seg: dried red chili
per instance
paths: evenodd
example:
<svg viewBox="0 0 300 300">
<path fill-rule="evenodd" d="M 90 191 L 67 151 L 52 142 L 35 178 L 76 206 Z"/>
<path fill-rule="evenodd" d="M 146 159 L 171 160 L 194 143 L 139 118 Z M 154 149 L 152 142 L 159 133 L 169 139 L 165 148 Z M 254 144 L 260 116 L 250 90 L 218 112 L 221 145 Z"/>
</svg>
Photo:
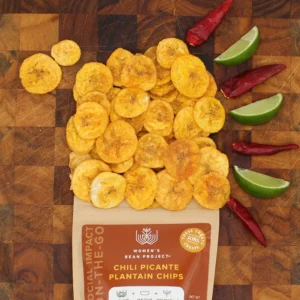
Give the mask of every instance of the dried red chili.
<svg viewBox="0 0 300 300">
<path fill-rule="evenodd" d="M 186 38 L 188 44 L 192 46 L 197 46 L 201 44 L 207 40 L 212 32 L 213 32 L 222 20 L 226 14 L 233 3 L 235 1 L 231 0 L 226 0 L 222 3 L 212 11 L 205 17 L 193 26 L 188 32 Z"/>
<path fill-rule="evenodd" d="M 261 245 L 262 244 L 265 248 L 267 245 L 266 239 L 259 225 L 255 220 L 252 215 L 248 210 L 247 208 L 242 205 L 239 201 L 231 197 L 230 197 L 228 201 L 227 200 L 227 205 L 243 222 L 258 241 Z"/>
<path fill-rule="evenodd" d="M 278 153 L 282 151 L 294 149 L 298 149 L 300 147 L 296 144 L 276 145 L 261 144 L 255 143 L 249 143 L 240 141 L 232 144 L 232 148 L 236 151 L 243 154 L 251 156 L 266 155 L 270 155 Z"/>
<path fill-rule="evenodd" d="M 225 97 L 230 98 L 234 98 L 239 96 L 243 94 L 255 86 L 269 78 L 285 69 L 285 65 L 281 64 L 275 64 L 273 65 L 267 65 L 250 70 L 231 78 L 224 82 L 221 86 L 221 91 Z"/>
</svg>

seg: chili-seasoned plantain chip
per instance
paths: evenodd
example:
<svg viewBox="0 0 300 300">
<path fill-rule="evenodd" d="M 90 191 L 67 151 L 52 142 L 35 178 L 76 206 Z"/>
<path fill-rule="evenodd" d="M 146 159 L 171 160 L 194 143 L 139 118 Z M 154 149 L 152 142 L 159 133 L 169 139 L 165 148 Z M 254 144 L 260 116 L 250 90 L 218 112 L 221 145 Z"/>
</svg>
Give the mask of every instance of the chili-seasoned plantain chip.
<svg viewBox="0 0 300 300">
<path fill-rule="evenodd" d="M 189 51 L 187 45 L 181 40 L 174 38 L 168 38 L 161 40 L 158 44 L 156 51 L 156 55 L 158 63 L 163 67 L 170 70 L 175 60 L 182 55 L 187 54 L 189 54 Z"/>
<path fill-rule="evenodd" d="M 69 155 L 69 167 L 72 171 L 81 163 L 86 160 L 88 160 L 92 159 L 91 155 L 89 154 L 79 154 L 75 152 L 71 152 Z"/>
<path fill-rule="evenodd" d="M 160 168 L 164 167 L 164 163 L 163 156 L 168 146 L 167 142 L 165 140 L 162 136 L 154 134 L 147 134 L 141 137 L 138 142 L 138 146 L 135 155 L 135 161 L 142 166 L 150 168 Z"/>
<path fill-rule="evenodd" d="M 226 177 L 228 175 L 229 171 L 229 162 L 227 156 L 218 150 L 214 147 L 202 147 L 204 148 L 200 148 L 200 154 L 201 156 L 200 163 L 207 166 L 208 172 L 217 172 Z"/>
<path fill-rule="evenodd" d="M 119 92 L 118 95 L 115 97 L 114 102 L 114 109 L 117 114 L 122 117 L 129 118 L 137 117 L 146 111 L 149 105 L 149 102 L 150 98 L 146 92 L 140 89 L 136 88 L 126 88 Z"/>
<path fill-rule="evenodd" d="M 75 168 L 72 178 L 72 188 L 75 195 L 80 199 L 84 201 L 90 202 L 91 201 L 90 194 L 90 186 L 93 179 L 100 173 L 106 171 L 110 171 L 110 167 L 108 165 L 101 161 L 97 160 L 85 160 Z"/>
<path fill-rule="evenodd" d="M 167 149 L 164 154 L 164 161 L 166 170 L 174 177 L 180 180 L 186 179 L 194 173 L 195 173 L 200 162 L 200 153 L 198 145 L 194 141 L 186 139 L 179 139 L 169 145 Z"/>
<path fill-rule="evenodd" d="M 121 90 L 120 88 L 114 87 L 112 88 L 111 88 L 109 92 L 106 94 L 107 98 L 111 103 L 112 101 L 117 95 Z"/>
<path fill-rule="evenodd" d="M 150 93 L 150 97 L 155 100 L 162 100 L 170 103 L 174 101 L 175 101 L 176 97 L 177 99 L 178 91 L 175 89 L 166 94 L 162 96 L 160 96 L 154 95 Z"/>
<path fill-rule="evenodd" d="M 137 210 L 141 210 L 147 208 L 153 204 L 157 189 L 158 182 L 156 174 L 153 170 L 143 167 L 135 167 L 137 168 L 131 169 L 124 174 L 127 183 L 126 187 L 125 198 L 129 205 L 133 208 Z"/>
<path fill-rule="evenodd" d="M 95 142 L 95 139 L 91 139 L 87 140 L 80 137 L 76 129 L 74 123 L 74 119 L 72 115 L 69 120 L 66 127 L 66 137 L 67 143 L 70 149 L 75 152 L 82 155 L 87 154 L 89 153 L 94 146 Z"/>
<path fill-rule="evenodd" d="M 188 177 L 189 182 L 193 185 L 194 185 L 197 179 L 208 173 L 209 173 L 209 169 L 206 164 L 202 164 L 201 161 L 198 165 L 198 166 L 196 170 L 192 175 Z"/>
<path fill-rule="evenodd" d="M 160 100 L 155 100 L 151 102 L 150 103 L 148 109 L 146 113 L 146 117 L 144 122 L 144 126 L 147 131 L 151 133 L 157 134 L 162 136 L 166 136 L 170 134 L 172 132 L 173 122 L 174 117 L 173 110 L 170 104 L 164 101 Z"/>
<path fill-rule="evenodd" d="M 134 87 L 139 88 L 145 91 L 151 90 L 156 84 L 157 79 L 157 75 L 155 66 L 152 60 L 148 57 L 144 55 L 140 54 L 136 54 L 136 55 L 130 58 L 124 65 L 121 76 L 121 82 L 123 86 L 128 87 Z"/>
<path fill-rule="evenodd" d="M 108 59 L 106 64 L 112 73 L 113 77 L 113 84 L 116 86 L 122 86 L 121 79 L 121 74 L 124 66 L 128 61 L 128 60 L 134 56 L 131 52 L 122 48 L 117 48 L 110 56 Z"/>
<path fill-rule="evenodd" d="M 76 83 L 73 88 L 73 97 L 76 102 L 78 101 L 79 97 L 79 95 L 76 89 Z"/>
<path fill-rule="evenodd" d="M 82 96 L 92 91 L 98 91 L 104 93 L 108 93 L 112 87 L 113 83 L 113 78 L 111 72 L 104 64 L 96 62 L 91 62 L 83 65 L 83 66 L 78 72 L 76 76 L 76 90 L 79 96 Z"/>
<path fill-rule="evenodd" d="M 198 99 L 194 98 L 191 98 L 187 97 L 180 93 L 178 93 L 176 99 L 171 103 L 172 109 L 173 107 L 174 114 L 176 114 L 182 109 L 186 107 L 194 107 Z"/>
<path fill-rule="evenodd" d="M 211 209 L 218 209 L 223 207 L 226 203 L 229 197 L 230 193 L 230 184 L 226 177 L 223 176 L 216 172 L 212 172 L 197 179 L 194 186 L 194 197 L 200 205 L 206 208 Z"/>
<path fill-rule="evenodd" d="M 118 173 L 123 173 L 127 171 L 133 166 L 134 160 L 135 159 L 131 158 L 130 159 L 123 162 L 114 164 L 110 164 L 110 167 L 113 172 Z"/>
<path fill-rule="evenodd" d="M 158 185 L 157 192 L 155 198 L 158 203 L 164 208 L 168 210 L 181 210 L 185 208 L 188 203 L 192 200 L 193 194 L 193 190 L 192 186 L 188 180 L 178 180 L 173 177 L 165 170 L 164 170 L 157 174 L 158 181 Z"/>
<path fill-rule="evenodd" d="M 207 71 L 209 78 L 209 82 L 208 87 L 206 91 L 203 95 L 202 97 L 215 97 L 217 92 L 217 85 L 214 78 L 211 73 Z"/>
<path fill-rule="evenodd" d="M 71 40 L 63 40 L 58 43 L 52 46 L 51 51 L 51 55 L 59 65 L 64 66 L 71 66 L 77 63 L 79 60 L 81 56 L 81 50 L 78 44 Z"/>
<path fill-rule="evenodd" d="M 108 124 L 108 114 L 106 109 L 101 105 L 95 102 L 85 102 L 78 107 L 75 115 L 74 116 L 74 124 L 78 133 L 81 138 L 86 139 L 94 139 L 102 135 L 106 128 Z"/>
<path fill-rule="evenodd" d="M 103 135 L 98 138 L 96 143 L 97 151 L 99 155 L 102 160 L 108 163 L 119 163 L 123 162 L 132 158 L 136 150 L 137 146 L 137 139 L 136 134 L 133 127 L 126 122 L 122 120 L 118 120 L 109 124 Z"/>
<path fill-rule="evenodd" d="M 110 172 L 102 172 L 94 178 L 91 184 L 90 195 L 91 201 L 95 207 L 107 209 L 115 207 L 119 205 L 123 201 L 125 194 L 126 185 L 126 181 L 124 177 L 118 174 Z"/>
<path fill-rule="evenodd" d="M 209 82 L 209 78 L 204 64 L 197 56 L 189 55 L 184 55 L 177 58 L 172 66 L 171 71 L 171 79 L 174 85 L 180 93 L 188 97 L 193 98 L 198 98 L 202 96 L 206 92 Z"/>
<path fill-rule="evenodd" d="M 89 102 L 95 102 L 101 105 L 106 109 L 108 114 L 110 114 L 111 106 L 111 104 L 107 98 L 106 94 L 96 91 L 92 91 L 94 92 L 90 92 L 81 97 L 77 100 L 77 106 L 81 105 L 82 103 Z"/>
<path fill-rule="evenodd" d="M 166 69 L 161 66 L 157 61 L 156 56 L 156 52 L 157 48 L 158 47 L 154 46 L 146 50 L 147 51 L 143 54 L 146 56 L 150 58 L 154 62 L 157 72 L 157 81 L 156 85 L 162 85 L 167 83 L 171 81 L 171 76 L 170 69 Z"/>
<path fill-rule="evenodd" d="M 207 137 L 199 137 L 193 140 L 197 143 L 197 144 L 199 148 L 208 147 L 208 146 L 216 148 L 216 144 L 215 143 L 211 138 Z"/>
<path fill-rule="evenodd" d="M 59 84 L 61 80 L 62 76 L 62 72 L 59 66 L 52 58 L 45 54 L 37 53 L 25 59 L 21 64 L 19 76 L 21 80 L 22 85 L 29 93 L 36 94 L 45 94 L 54 90 Z"/>
<path fill-rule="evenodd" d="M 170 92 L 175 91 L 176 89 L 172 82 L 168 82 L 168 83 L 161 85 L 157 85 L 152 89 L 150 91 L 151 94 L 155 96 L 163 96 L 169 93 Z"/>
<path fill-rule="evenodd" d="M 179 111 L 175 118 L 173 126 L 173 128 L 176 139 L 184 139 L 182 138 L 194 140 L 200 137 L 207 136 L 210 134 L 208 133 L 203 131 L 197 124 L 194 119 L 193 111 L 193 107 L 186 107 Z"/>
<path fill-rule="evenodd" d="M 225 120 L 225 110 L 223 106 L 220 101 L 215 98 L 211 97 L 204 97 L 199 99 L 196 104 L 194 108 L 194 118 L 196 122 L 200 128 L 207 132 L 213 133 L 217 132 L 221 130 L 224 124 Z"/>
</svg>

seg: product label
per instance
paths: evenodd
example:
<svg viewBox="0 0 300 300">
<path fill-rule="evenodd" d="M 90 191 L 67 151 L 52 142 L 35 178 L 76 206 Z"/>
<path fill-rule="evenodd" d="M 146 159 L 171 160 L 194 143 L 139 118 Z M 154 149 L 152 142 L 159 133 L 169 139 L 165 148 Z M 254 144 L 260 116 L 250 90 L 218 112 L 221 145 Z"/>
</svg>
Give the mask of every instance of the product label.
<svg viewBox="0 0 300 300">
<path fill-rule="evenodd" d="M 207 300 L 207 292 L 209 257 L 211 229 L 210 224 L 169 224 L 159 225 L 155 224 L 131 225 L 85 225 L 82 229 L 82 242 L 85 288 L 85 300 L 189 300 L 193 299 L 200 300 Z"/>
</svg>

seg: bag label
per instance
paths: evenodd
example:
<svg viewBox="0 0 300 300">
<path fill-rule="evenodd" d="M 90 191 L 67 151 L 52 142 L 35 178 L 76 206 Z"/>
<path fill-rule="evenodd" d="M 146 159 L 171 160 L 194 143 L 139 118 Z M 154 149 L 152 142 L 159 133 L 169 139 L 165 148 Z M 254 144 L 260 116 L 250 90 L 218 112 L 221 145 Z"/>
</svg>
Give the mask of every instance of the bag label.
<svg viewBox="0 0 300 300">
<path fill-rule="evenodd" d="M 206 223 L 196 223 L 192 224 L 177 224 L 104 225 L 83 225 L 82 230 L 82 244 L 84 275 L 85 300 L 207 300 L 207 292 L 211 226 Z"/>
</svg>

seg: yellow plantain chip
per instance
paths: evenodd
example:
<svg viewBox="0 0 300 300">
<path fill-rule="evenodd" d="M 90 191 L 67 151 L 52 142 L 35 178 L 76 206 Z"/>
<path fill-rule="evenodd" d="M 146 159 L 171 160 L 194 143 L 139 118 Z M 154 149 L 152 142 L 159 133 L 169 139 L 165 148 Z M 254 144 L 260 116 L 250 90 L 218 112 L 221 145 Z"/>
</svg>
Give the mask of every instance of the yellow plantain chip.
<svg viewBox="0 0 300 300">
<path fill-rule="evenodd" d="M 173 101 L 171 103 L 172 109 L 173 107 L 174 114 L 178 114 L 178 112 L 182 109 L 186 107 L 194 107 L 198 99 L 194 98 L 190 98 L 185 96 L 182 94 L 178 93 L 176 99 Z"/>
<path fill-rule="evenodd" d="M 117 114 L 122 117 L 129 118 L 137 117 L 146 111 L 149 105 L 149 102 L 150 98 L 146 92 L 140 89 L 136 88 L 126 88 L 119 92 L 118 95 L 115 97 L 114 102 L 114 109 Z"/>
<path fill-rule="evenodd" d="M 167 142 L 165 140 L 162 136 L 154 134 L 146 134 L 139 139 L 137 149 L 135 155 L 135 161 L 142 166 L 150 168 L 160 168 L 164 167 L 164 163 L 163 156 L 168 146 Z"/>
<path fill-rule="evenodd" d="M 99 173 L 107 171 L 109 172 L 110 171 L 110 167 L 108 165 L 101 161 L 97 160 L 85 160 L 75 168 L 72 178 L 72 183 L 71 183 L 74 194 L 80 199 L 84 201 L 90 202 L 91 201 L 90 194 L 90 186 L 92 181 Z"/>
<path fill-rule="evenodd" d="M 81 163 L 86 160 L 88 160 L 92 159 L 90 154 L 79 154 L 75 152 L 71 152 L 69 155 L 69 167 L 72 171 L 73 170 Z"/>
<path fill-rule="evenodd" d="M 102 160 L 98 154 L 96 146 L 96 142 L 93 147 L 89 153 L 91 155 L 92 159 L 101 160 Z"/>
<path fill-rule="evenodd" d="M 155 199 L 154 202 L 148 207 L 146 208 L 150 209 L 154 209 L 160 207 L 160 205 Z"/>
<path fill-rule="evenodd" d="M 227 156 L 218 150 L 214 147 L 202 147 L 204 148 L 200 148 L 200 154 L 201 156 L 200 163 L 207 166 L 208 172 L 217 172 L 224 176 L 228 176 L 229 170 L 229 162 Z"/>
<path fill-rule="evenodd" d="M 137 168 L 131 169 L 124 174 L 127 183 L 126 186 L 125 198 L 129 205 L 133 208 L 137 210 L 141 210 L 147 208 L 153 204 L 157 189 L 158 182 L 156 173 L 152 170 L 148 168 L 142 167 L 135 167 Z"/>
<path fill-rule="evenodd" d="M 211 97 L 204 97 L 199 99 L 196 104 L 194 108 L 194 118 L 196 122 L 200 128 L 207 132 L 214 133 L 220 131 L 224 125 L 225 119 L 225 110 L 223 106 L 220 101 L 215 98 Z"/>
<path fill-rule="evenodd" d="M 121 90 L 120 88 L 114 87 L 112 88 L 111 88 L 109 92 L 106 94 L 107 98 L 111 103 L 112 101 L 117 95 Z"/>
<path fill-rule="evenodd" d="M 211 138 L 207 137 L 199 137 L 193 140 L 197 143 L 197 144 L 199 148 L 207 147 L 208 146 L 216 148 L 216 144 L 215 143 Z"/>
<path fill-rule="evenodd" d="M 194 140 L 200 137 L 207 136 L 210 134 L 205 132 L 197 125 L 197 124 L 194 119 L 193 111 L 193 107 L 186 107 L 179 111 L 175 118 L 173 126 L 173 128 L 176 139 L 189 139 Z"/>
<path fill-rule="evenodd" d="M 74 118 L 72 115 L 69 120 L 66 127 L 66 137 L 67 143 L 70 149 L 78 154 L 85 155 L 83 154 L 88 154 L 94 146 L 95 142 L 95 139 L 91 139 L 87 140 L 80 137 L 75 127 L 74 122 Z"/>
<path fill-rule="evenodd" d="M 144 126 L 147 131 L 151 133 L 157 134 L 163 136 L 167 136 L 172 132 L 173 122 L 174 117 L 173 110 L 170 104 L 164 101 L 160 100 L 155 100 L 151 102 L 150 102 L 146 115 L 144 123 Z"/>
<path fill-rule="evenodd" d="M 168 94 L 168 93 L 173 91 L 176 90 L 176 89 L 172 82 L 168 82 L 168 83 L 161 85 L 157 85 L 152 89 L 150 91 L 151 94 L 157 96 L 162 96 Z"/>
<path fill-rule="evenodd" d="M 107 209 L 112 208 L 117 206 L 124 200 L 126 185 L 126 181 L 124 177 L 120 175 L 110 172 L 102 172 L 94 178 L 91 184 L 90 195 L 91 201 L 95 207 Z"/>
<path fill-rule="evenodd" d="M 203 95 L 202 97 L 215 97 L 217 92 L 217 85 L 214 78 L 211 73 L 207 71 L 209 78 L 209 83 L 208 87 L 206 91 Z"/>
<path fill-rule="evenodd" d="M 155 100 L 162 100 L 170 103 L 174 101 L 175 101 L 176 97 L 177 99 L 178 91 L 175 89 L 166 94 L 162 96 L 157 96 L 150 93 L 150 97 Z"/>
<path fill-rule="evenodd" d="M 71 66 L 77 63 L 79 60 L 81 56 L 81 50 L 78 44 L 71 40 L 63 40 L 58 43 L 53 45 L 51 49 L 51 55 L 59 65 L 64 66 Z"/>
<path fill-rule="evenodd" d="M 209 82 L 209 77 L 204 64 L 197 56 L 189 55 L 184 55 L 177 58 L 172 66 L 171 71 L 171 79 L 174 85 L 180 93 L 188 97 L 193 98 L 198 98 L 202 96 L 206 92 Z"/>
<path fill-rule="evenodd" d="M 98 91 L 104 93 L 108 93 L 112 87 L 113 83 L 113 78 L 111 72 L 104 64 L 96 62 L 91 62 L 83 65 L 83 66 L 78 72 L 76 76 L 76 90 L 79 96 L 82 96 L 92 91 Z"/>
<path fill-rule="evenodd" d="M 137 146 L 137 139 L 135 131 L 133 127 L 126 122 L 122 120 L 118 120 L 109 124 L 103 135 L 98 138 L 96 143 L 97 151 L 99 155 L 102 160 L 108 163 L 118 163 L 123 162 L 132 158 L 136 150 Z"/>
<path fill-rule="evenodd" d="M 208 169 L 206 164 L 202 164 L 201 161 L 198 165 L 197 169 L 196 170 L 192 175 L 188 177 L 189 182 L 193 185 L 194 185 L 197 179 L 208 173 L 209 173 L 209 169 Z"/>
<path fill-rule="evenodd" d="M 169 174 L 170 174 L 177 179 L 182 180 L 187 178 L 196 172 L 198 166 L 200 162 L 200 153 L 198 145 L 194 141 L 186 139 L 179 139 L 169 145 L 164 154 L 164 159 L 165 167 Z"/>
<path fill-rule="evenodd" d="M 61 80 L 62 76 L 62 72 L 59 66 L 52 58 L 45 54 L 37 53 L 25 59 L 22 63 L 20 69 L 19 76 L 21 80 L 22 85 L 27 92 L 34 94 L 45 94 L 54 90 L 59 84 Z"/>
<path fill-rule="evenodd" d="M 78 101 L 79 97 L 79 95 L 76 89 L 76 85 L 74 85 L 73 90 L 73 97 L 76 102 Z"/>
<path fill-rule="evenodd" d="M 111 105 L 108 99 L 107 98 L 106 94 L 96 91 L 92 91 L 94 92 L 90 92 L 81 97 L 77 100 L 77 106 L 81 105 L 82 103 L 89 102 L 95 102 L 101 105 L 106 109 L 108 114 L 110 114 L 111 106 Z"/>
<path fill-rule="evenodd" d="M 156 195 L 155 199 L 162 207 L 168 210 L 181 210 L 185 208 L 188 203 L 192 200 L 193 194 L 193 188 L 189 181 L 185 179 L 186 180 L 178 180 L 172 177 L 165 169 L 157 174 L 158 182 L 158 186 Z"/>
<path fill-rule="evenodd" d="M 101 105 L 95 102 L 85 102 L 78 107 L 75 115 L 74 116 L 74 124 L 78 133 L 81 138 L 86 139 L 94 139 L 102 135 L 106 128 L 108 124 L 108 114 L 106 109 Z"/>
<path fill-rule="evenodd" d="M 122 48 L 117 48 L 110 56 L 107 61 L 106 65 L 110 70 L 113 76 L 113 84 L 116 86 L 122 86 L 121 79 L 121 75 L 124 65 L 128 62 L 130 58 L 134 56 L 131 52 Z"/>
<path fill-rule="evenodd" d="M 156 53 L 157 47 L 155 46 L 153 46 L 146 50 L 147 51 L 143 54 L 148 57 L 154 62 L 157 72 L 157 81 L 156 85 L 162 85 L 167 83 L 171 81 L 171 76 L 170 69 L 166 69 L 159 65 L 156 58 Z"/>
<path fill-rule="evenodd" d="M 127 171 L 133 166 L 134 160 L 135 159 L 131 158 L 130 159 L 120 163 L 114 164 L 110 164 L 111 170 L 116 173 L 123 173 Z"/>
<path fill-rule="evenodd" d="M 229 197 L 230 193 L 230 184 L 226 177 L 223 176 L 218 173 L 212 172 L 197 179 L 194 186 L 194 197 L 200 205 L 208 209 L 218 209 L 223 207 L 226 203 Z"/>
<path fill-rule="evenodd" d="M 136 54 L 136 55 L 130 58 L 124 65 L 121 76 L 121 81 L 123 86 L 128 87 L 134 87 L 139 88 L 145 91 L 151 90 L 156 84 L 157 79 L 157 75 L 155 66 L 152 60 L 148 57 L 144 55 L 140 54 Z"/>
<path fill-rule="evenodd" d="M 163 67 L 170 70 L 175 60 L 179 57 L 186 54 L 189 54 L 189 51 L 187 45 L 181 40 L 174 38 L 168 38 L 161 40 L 158 44 L 156 51 L 156 55 L 158 63 Z"/>
</svg>

